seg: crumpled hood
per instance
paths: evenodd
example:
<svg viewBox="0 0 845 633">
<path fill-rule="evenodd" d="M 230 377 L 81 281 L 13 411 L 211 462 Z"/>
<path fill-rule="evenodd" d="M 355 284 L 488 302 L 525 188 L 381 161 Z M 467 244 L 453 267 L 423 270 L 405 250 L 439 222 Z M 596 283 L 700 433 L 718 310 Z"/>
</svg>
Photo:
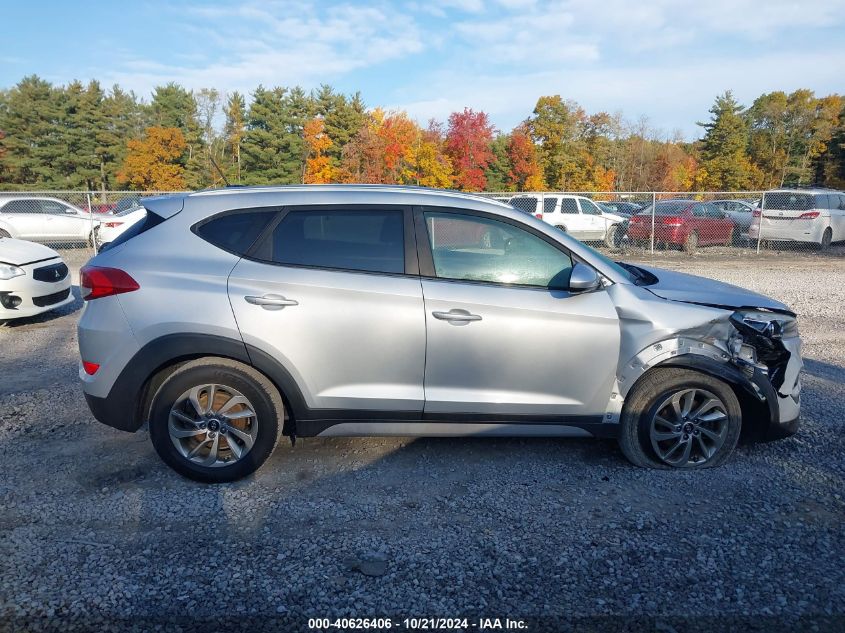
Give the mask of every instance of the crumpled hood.
<svg viewBox="0 0 845 633">
<path fill-rule="evenodd" d="M 658 279 L 657 283 L 645 287 L 654 294 L 664 299 L 733 309 L 744 308 L 760 308 L 790 314 L 794 314 L 785 304 L 766 296 L 734 285 L 698 276 L 656 268 L 637 266 L 652 274 Z"/>
<path fill-rule="evenodd" d="M 0 262 L 16 265 L 22 265 L 36 261 L 59 257 L 59 255 L 52 249 L 44 245 L 28 241 L 9 238 L 0 238 Z"/>
</svg>

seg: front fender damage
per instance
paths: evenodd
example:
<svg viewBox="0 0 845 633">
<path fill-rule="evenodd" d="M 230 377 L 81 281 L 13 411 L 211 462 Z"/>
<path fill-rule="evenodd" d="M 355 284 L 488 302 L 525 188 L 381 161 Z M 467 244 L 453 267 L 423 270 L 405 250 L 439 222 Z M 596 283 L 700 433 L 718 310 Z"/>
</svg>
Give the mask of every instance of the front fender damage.
<svg viewBox="0 0 845 633">
<path fill-rule="evenodd" d="M 651 368 L 660 365 L 695 368 L 714 375 L 744 390 L 765 405 L 765 409 L 771 412 L 771 422 L 784 422 L 797 417 L 800 388 L 799 376 L 802 365 L 796 322 L 791 314 L 743 307 L 737 309 L 662 300 L 657 304 L 652 302 L 647 293 L 636 287 L 616 285 L 610 289 L 619 318 L 622 335 L 616 383 L 605 415 L 605 422 L 618 422 L 626 396 L 637 380 Z M 641 307 L 643 301 L 648 301 L 647 311 Z"/>
</svg>

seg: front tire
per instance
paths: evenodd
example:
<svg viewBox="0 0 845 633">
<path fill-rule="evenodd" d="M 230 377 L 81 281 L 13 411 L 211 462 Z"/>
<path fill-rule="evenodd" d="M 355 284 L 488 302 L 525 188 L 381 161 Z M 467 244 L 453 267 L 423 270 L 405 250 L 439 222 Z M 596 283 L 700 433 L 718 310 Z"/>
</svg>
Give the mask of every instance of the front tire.
<svg viewBox="0 0 845 633">
<path fill-rule="evenodd" d="M 720 466 L 730 457 L 740 436 L 742 420 L 740 404 L 732 389 L 722 381 L 697 371 L 673 368 L 657 368 L 649 372 L 638 381 L 626 398 L 621 420 L 619 440 L 620 448 L 628 460 L 638 467 L 696 469 Z"/>
<path fill-rule="evenodd" d="M 617 233 L 619 229 L 619 224 L 612 224 L 608 229 L 604 241 L 606 248 L 613 248 L 619 246 L 620 239 L 617 239 Z"/>
<path fill-rule="evenodd" d="M 7 231 L 0 229 L 0 238 L 10 238 L 11 236 Z"/>
<path fill-rule="evenodd" d="M 150 435 L 154 448 L 165 463 L 185 477 L 207 483 L 221 483 L 234 481 L 254 473 L 266 460 L 275 448 L 284 416 L 284 406 L 278 391 L 267 378 L 252 368 L 232 360 L 221 358 L 203 358 L 186 363 L 165 379 L 154 396 L 150 414 Z"/>
</svg>

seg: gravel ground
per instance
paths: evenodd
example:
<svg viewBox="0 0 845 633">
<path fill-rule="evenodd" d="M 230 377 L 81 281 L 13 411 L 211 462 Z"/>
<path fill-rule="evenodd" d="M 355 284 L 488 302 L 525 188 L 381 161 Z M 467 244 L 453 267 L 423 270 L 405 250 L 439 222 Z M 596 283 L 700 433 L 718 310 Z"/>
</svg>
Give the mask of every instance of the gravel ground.
<svg viewBox="0 0 845 633">
<path fill-rule="evenodd" d="M 307 617 L 442 616 L 480 618 L 528 618 L 530 631 L 588 625 L 594 630 L 726 630 L 845 630 L 845 469 L 843 432 L 845 404 L 845 257 L 782 254 L 760 258 L 670 253 L 654 257 L 654 264 L 737 283 L 786 301 L 799 312 L 806 357 L 802 428 L 796 437 L 778 442 L 740 447 L 726 467 L 702 472 L 645 471 L 629 466 L 613 442 L 596 440 L 496 439 L 311 439 L 280 447 L 256 477 L 216 488 L 181 479 L 159 462 L 144 432 L 132 435 L 101 426 L 90 416 L 77 383 L 75 326 L 81 301 L 66 309 L 0 329 L 0 630 L 83 629 L 146 630 L 167 620 L 210 627 L 307 629 Z"/>
</svg>

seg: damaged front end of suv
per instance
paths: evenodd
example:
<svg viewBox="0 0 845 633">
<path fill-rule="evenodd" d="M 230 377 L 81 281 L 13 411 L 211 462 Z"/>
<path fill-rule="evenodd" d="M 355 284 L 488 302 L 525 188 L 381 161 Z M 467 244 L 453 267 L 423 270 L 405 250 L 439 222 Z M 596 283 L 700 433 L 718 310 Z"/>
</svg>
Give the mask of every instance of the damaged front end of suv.
<svg viewBox="0 0 845 633">
<path fill-rule="evenodd" d="M 636 383 L 654 368 L 677 368 L 697 371 L 727 383 L 735 392 L 742 409 L 742 437 L 747 440 L 770 440 L 789 436 L 796 432 L 799 424 L 802 358 L 796 315 L 780 302 L 722 283 L 672 272 L 655 270 L 655 283 L 647 287 L 615 286 L 611 290 L 623 331 L 616 390 L 609 404 L 606 421 L 613 422 L 620 419 L 626 399 Z"/>
</svg>

